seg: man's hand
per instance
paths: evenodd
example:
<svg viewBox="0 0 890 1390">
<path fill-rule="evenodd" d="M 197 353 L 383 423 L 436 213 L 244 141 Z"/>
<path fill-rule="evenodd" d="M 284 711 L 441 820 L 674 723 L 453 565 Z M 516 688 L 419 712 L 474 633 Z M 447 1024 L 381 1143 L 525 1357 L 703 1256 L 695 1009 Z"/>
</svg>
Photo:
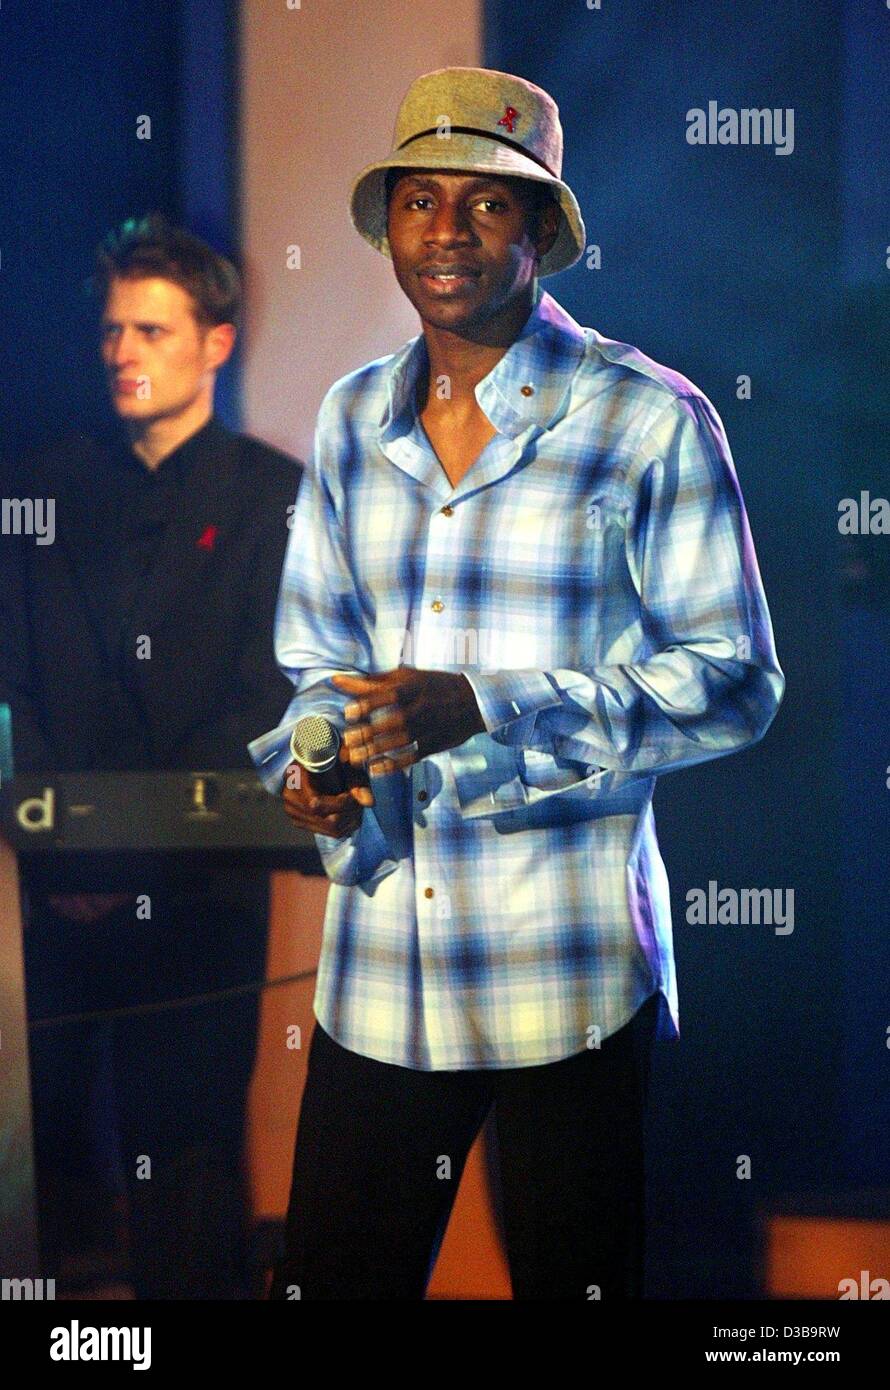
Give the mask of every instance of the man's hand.
<svg viewBox="0 0 890 1390">
<path fill-rule="evenodd" d="M 320 793 L 314 776 L 294 762 L 286 769 L 282 793 L 286 812 L 296 825 L 313 833 L 333 838 L 343 838 L 353 833 L 361 823 L 363 807 L 373 805 L 375 801 L 364 769 L 350 767 L 348 749 L 341 743 L 339 753 L 346 790 L 334 796 Z"/>
<path fill-rule="evenodd" d="M 91 924 L 107 916 L 114 910 L 135 899 L 134 895 L 128 893 L 110 894 L 83 893 L 79 894 L 53 895 L 49 897 L 49 905 L 57 914 L 69 920 L 84 923 Z"/>
<path fill-rule="evenodd" d="M 389 672 L 360 677 L 338 673 L 330 678 L 337 688 L 357 698 L 344 709 L 346 719 L 355 723 L 342 737 L 352 763 L 362 765 L 374 760 L 374 774 L 380 774 L 407 767 L 427 756 L 459 746 L 476 733 L 486 730 L 471 684 L 463 674 L 418 669 L 402 666 Z"/>
</svg>

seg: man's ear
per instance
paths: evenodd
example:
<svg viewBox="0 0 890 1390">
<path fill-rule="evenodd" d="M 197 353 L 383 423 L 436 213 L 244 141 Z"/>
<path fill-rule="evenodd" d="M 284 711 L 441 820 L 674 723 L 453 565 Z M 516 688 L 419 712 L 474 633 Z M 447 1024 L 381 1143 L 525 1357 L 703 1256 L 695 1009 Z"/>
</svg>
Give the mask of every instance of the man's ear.
<svg viewBox="0 0 890 1390">
<path fill-rule="evenodd" d="M 540 258 L 550 251 L 554 244 L 558 235 L 560 219 L 562 214 L 560 206 L 555 201 L 547 204 L 542 208 L 538 216 L 538 228 L 535 243 Z"/>
<path fill-rule="evenodd" d="M 208 366 L 215 370 L 222 366 L 228 359 L 233 349 L 237 335 L 237 330 L 234 324 L 228 323 L 211 326 L 207 333 L 205 343 L 205 348 L 209 357 Z"/>
</svg>

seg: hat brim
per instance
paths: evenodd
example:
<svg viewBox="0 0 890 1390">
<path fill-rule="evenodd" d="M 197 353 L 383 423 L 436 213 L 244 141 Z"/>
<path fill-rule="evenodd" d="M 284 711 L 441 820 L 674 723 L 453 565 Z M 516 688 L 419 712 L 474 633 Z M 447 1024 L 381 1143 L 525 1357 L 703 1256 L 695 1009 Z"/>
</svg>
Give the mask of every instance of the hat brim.
<svg viewBox="0 0 890 1390">
<path fill-rule="evenodd" d="M 552 186 L 562 213 L 555 243 L 541 258 L 537 273 L 541 277 L 566 269 L 579 259 L 585 248 L 585 228 L 578 203 L 568 185 L 551 175 L 532 159 L 500 142 L 477 136 L 453 132 L 445 139 L 434 134 L 411 142 L 410 148 L 395 152 L 385 160 L 367 166 L 356 178 L 350 196 L 350 217 L 357 231 L 378 251 L 392 258 L 387 236 L 386 173 L 390 168 L 427 168 L 462 170 L 508 177 L 520 177 Z"/>
</svg>

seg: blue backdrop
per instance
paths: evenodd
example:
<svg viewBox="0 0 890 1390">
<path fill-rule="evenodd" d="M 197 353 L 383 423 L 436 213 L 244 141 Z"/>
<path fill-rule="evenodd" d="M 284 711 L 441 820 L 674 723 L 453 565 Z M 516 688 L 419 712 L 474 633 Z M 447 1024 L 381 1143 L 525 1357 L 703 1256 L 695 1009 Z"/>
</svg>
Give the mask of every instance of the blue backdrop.
<svg viewBox="0 0 890 1390">
<path fill-rule="evenodd" d="M 111 420 L 98 354 L 97 312 L 82 289 L 93 268 L 93 250 L 108 230 L 126 218 L 157 208 L 228 254 L 238 251 L 234 147 L 237 118 L 235 67 L 237 4 L 230 0 L 153 0 L 149 6 L 122 0 L 66 6 L 36 0 L 2 10 L 0 161 L 4 179 L 0 225 L 0 315 L 0 379 L 3 383 L 1 449 L 11 454 L 76 427 L 101 431 Z M 229 424 L 237 424 L 237 357 L 220 375 L 216 400 L 219 415 Z M 151 139 L 137 139 L 137 118 L 151 118 Z"/>
<path fill-rule="evenodd" d="M 485 63 L 535 80 L 557 97 L 566 136 L 565 172 L 585 213 L 589 244 L 601 247 L 601 270 L 581 263 L 546 285 L 577 319 L 682 371 L 709 395 L 723 418 L 743 488 L 787 683 L 785 702 L 763 744 L 743 754 L 663 779 L 655 795 L 659 837 L 671 880 L 678 962 L 682 1039 L 660 1049 L 651 1120 L 652 1217 L 649 1285 L 654 1296 L 745 1297 L 757 1292 L 759 1219 L 794 1194 L 810 1194 L 814 1210 L 826 1210 L 831 1195 L 886 1181 L 890 1170 L 886 1037 L 890 942 L 886 904 L 888 591 L 875 536 L 859 548 L 856 577 L 838 534 L 837 502 L 864 487 L 887 496 L 886 310 L 887 102 L 886 14 L 881 8 L 807 3 L 609 3 L 591 10 L 578 0 L 526 5 L 486 0 Z M 687 891 L 715 879 L 720 886 L 794 889 L 795 930 L 782 936 L 763 926 L 690 926 L 685 921 Z M 795 149 L 686 143 L 686 113 L 713 100 L 721 107 L 794 108 Z M 751 1156 L 751 1180 L 736 1178 L 737 1156 Z M 737 377 L 751 377 L 751 400 L 737 398 Z M 888 1193 L 871 1203 L 888 1214 Z"/>
</svg>

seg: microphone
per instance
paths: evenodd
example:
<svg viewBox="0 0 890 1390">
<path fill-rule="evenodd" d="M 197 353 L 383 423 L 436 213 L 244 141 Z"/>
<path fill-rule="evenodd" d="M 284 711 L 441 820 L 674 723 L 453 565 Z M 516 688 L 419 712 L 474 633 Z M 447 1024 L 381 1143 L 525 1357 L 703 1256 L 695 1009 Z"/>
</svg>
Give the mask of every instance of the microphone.
<svg viewBox="0 0 890 1390">
<path fill-rule="evenodd" d="M 322 680 L 295 696 L 280 725 L 251 741 L 247 749 L 268 792 L 280 797 L 285 771 L 292 761 L 318 779 L 319 791 L 328 796 L 347 791 L 345 769 L 339 759 L 339 745 L 347 725 L 342 709 L 354 698 L 330 685 L 329 680 Z M 375 775 L 373 761 L 366 766 L 374 796 L 374 806 L 365 808 L 356 842 L 345 856 L 342 844 L 337 846 L 333 865 L 330 848 L 321 850 L 326 871 L 334 883 L 359 884 L 372 876 L 386 858 L 396 862 L 409 855 L 413 841 L 412 784 L 411 769 Z M 372 711 L 370 723 L 386 716 L 384 711 Z M 307 711 L 292 723 L 297 710 Z"/>
<path fill-rule="evenodd" d="M 336 727 L 326 718 L 319 714 L 309 714 L 299 719 L 293 728 L 290 739 L 290 750 L 295 762 L 312 775 L 318 790 L 325 795 L 337 795 L 346 790 L 345 781 L 339 759 L 340 735 Z"/>
</svg>

